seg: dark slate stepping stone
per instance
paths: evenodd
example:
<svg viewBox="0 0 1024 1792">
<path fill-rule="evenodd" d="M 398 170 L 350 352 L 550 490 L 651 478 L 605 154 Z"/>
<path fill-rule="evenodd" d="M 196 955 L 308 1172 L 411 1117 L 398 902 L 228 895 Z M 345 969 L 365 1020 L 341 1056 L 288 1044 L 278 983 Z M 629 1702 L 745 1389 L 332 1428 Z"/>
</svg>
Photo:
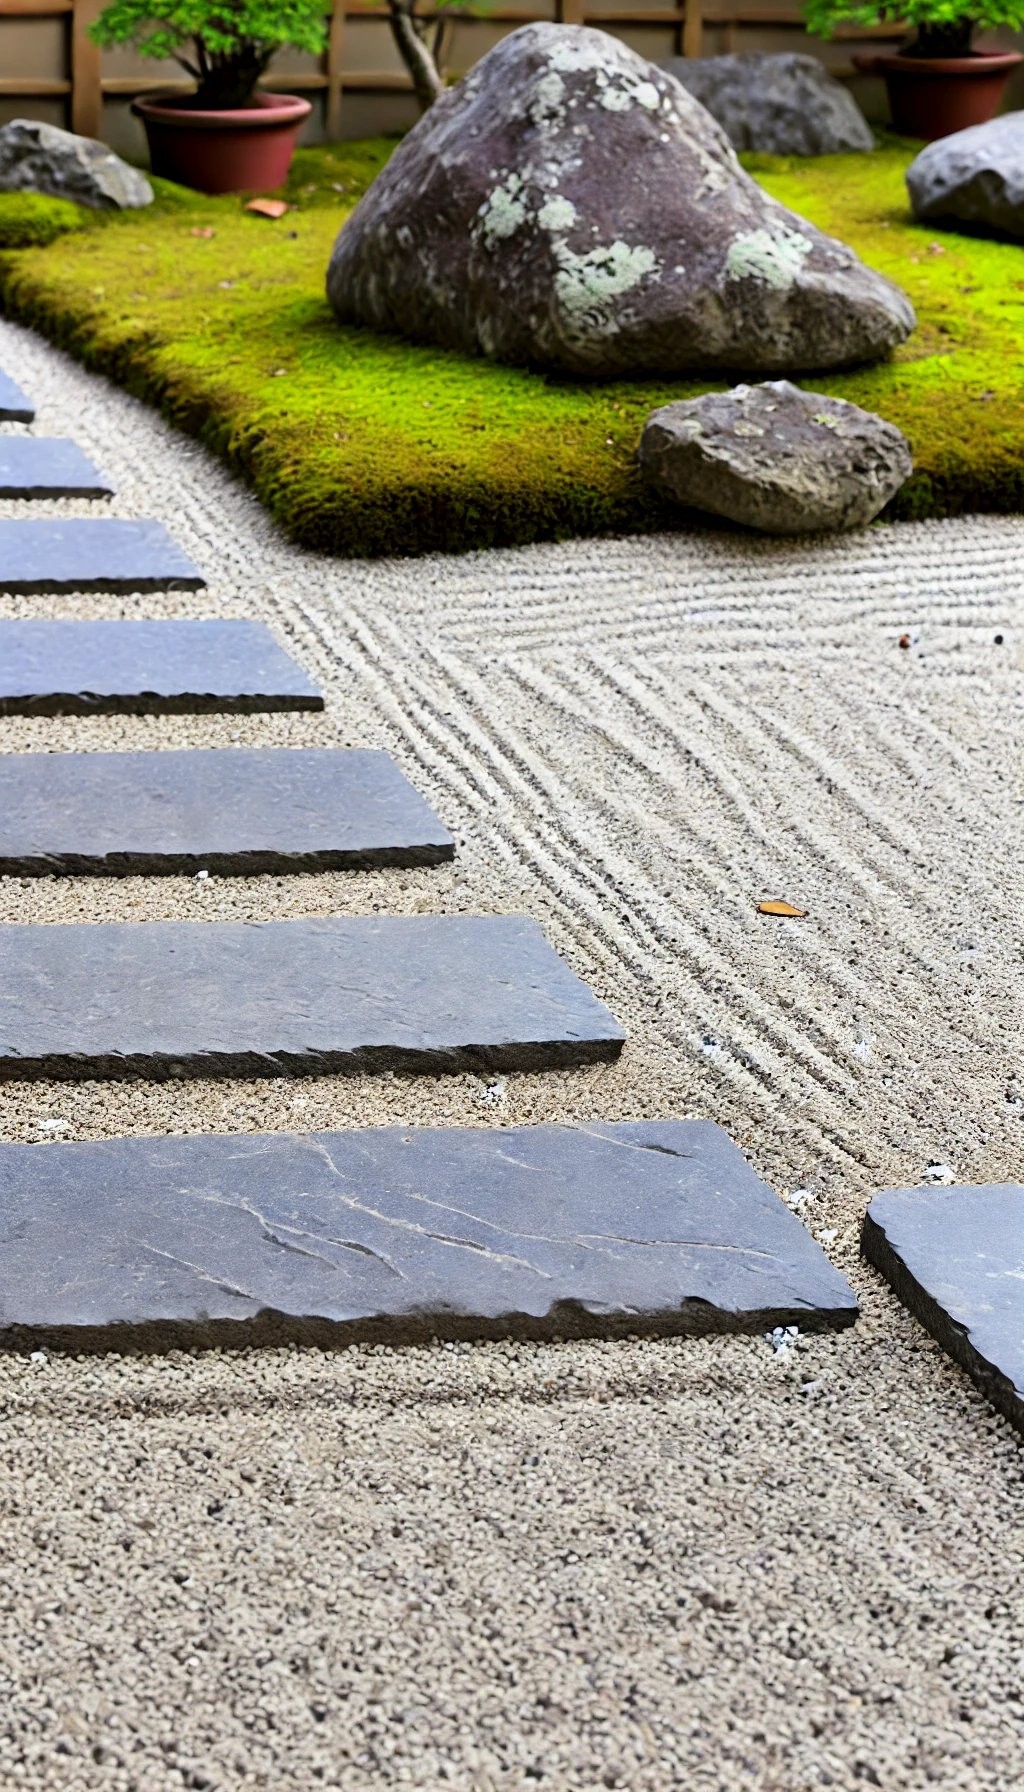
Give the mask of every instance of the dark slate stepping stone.
<svg viewBox="0 0 1024 1792">
<path fill-rule="evenodd" d="M 217 749 L 128 753 L 0 754 L 0 875 L 169 873 L 208 871 L 224 875 L 325 870 L 357 866 L 435 864 L 454 856 L 454 843 L 433 812 L 385 752 L 361 750 Z"/>
<path fill-rule="evenodd" d="M 21 499 L 72 497 L 99 498 L 111 496 L 114 489 L 73 441 L 63 438 L 48 439 L 29 436 L 0 435 L 0 499 Z"/>
<path fill-rule="evenodd" d="M 625 1036 L 611 1014 L 557 956 L 536 924 L 525 917 L 336 917 L 263 923 L 154 922 L 129 924 L 0 926 L 0 1079 L 266 1075 L 393 1070 L 428 1072 L 575 1065 L 618 1057 Z"/>
<path fill-rule="evenodd" d="M 204 587 L 205 580 L 160 524 L 152 521 L 126 521 L 109 518 L 0 519 L 0 594 L 48 594 L 79 591 L 102 592 L 143 592 L 155 590 L 192 590 Z"/>
<path fill-rule="evenodd" d="M 0 1333 L 8 1344 L 27 1341 L 104 1349 L 219 1341 L 229 1345 L 291 1336 L 333 1342 L 361 1336 L 397 1341 L 440 1335 L 474 1337 L 734 1332 L 794 1324 L 805 1330 L 849 1326 L 858 1315 L 855 1294 L 801 1224 L 758 1177 L 722 1130 L 708 1122 L 666 1122 L 460 1130 L 395 1128 L 314 1134 L 140 1138 L 78 1144 L 0 1145 Z"/>
<path fill-rule="evenodd" d="M 118 621 L 0 621 L 0 714 L 256 712 L 286 710 L 323 710 L 323 696 L 262 624 L 250 621 Z"/>
<path fill-rule="evenodd" d="M 1024 1185 L 1003 1184 L 945 1188 L 927 1187 L 885 1191 L 874 1198 L 866 1214 L 862 1234 L 862 1252 L 888 1280 L 899 1297 L 973 1379 L 986 1397 L 1024 1433 Z"/>
<path fill-rule="evenodd" d="M 31 423 L 36 415 L 34 406 L 17 384 L 0 369 L 0 421 Z"/>
</svg>

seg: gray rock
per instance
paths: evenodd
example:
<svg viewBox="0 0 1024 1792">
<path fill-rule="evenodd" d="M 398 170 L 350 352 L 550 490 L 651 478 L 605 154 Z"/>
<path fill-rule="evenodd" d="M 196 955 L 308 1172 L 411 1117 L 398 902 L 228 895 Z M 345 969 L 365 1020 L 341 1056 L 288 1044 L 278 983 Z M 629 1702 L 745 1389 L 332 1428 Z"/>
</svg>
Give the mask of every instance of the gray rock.
<svg viewBox="0 0 1024 1792">
<path fill-rule="evenodd" d="M 874 135 L 849 91 L 813 56 L 790 53 L 729 55 L 695 59 L 675 58 L 663 65 L 720 124 L 736 150 L 783 156 L 813 156 L 874 149 Z"/>
<path fill-rule="evenodd" d="M 676 81 L 604 32 L 534 23 L 508 35 L 424 116 L 398 147 L 338 236 L 328 274 L 328 294 L 339 318 L 504 361 L 596 377 L 731 369 L 753 374 L 843 366 L 881 357 L 909 334 L 915 319 L 906 297 L 847 248 L 775 202 L 742 171 L 723 131 Z"/>
<path fill-rule="evenodd" d="M 64 438 L 42 438 L 33 436 L 3 435 L 0 439 L 0 499 L 23 499 L 69 497 L 100 498 L 112 495 L 113 488 L 72 440 Z"/>
<path fill-rule="evenodd" d="M 315 871 L 359 866 L 435 864 L 452 858 L 455 844 L 427 804 L 383 750 L 329 749 L 204 749 L 171 751 L 0 754 L 0 875 L 95 874 L 101 875 L 211 873 L 229 875 Z"/>
<path fill-rule="evenodd" d="M 863 1226 L 862 1250 L 902 1299 L 976 1383 L 988 1399 L 1024 1433 L 1024 1186 L 1004 1184 L 946 1188 L 924 1187 L 884 1191 L 870 1203 Z"/>
<path fill-rule="evenodd" d="M 536 924 L 521 916 L 363 916 L 257 923 L 197 922 L 0 925 L 0 1079 L 253 1076 L 397 1070 L 434 1072 L 577 1065 L 617 1058 L 625 1037 L 611 1014 L 557 956 Z"/>
<path fill-rule="evenodd" d="M 265 712 L 283 710 L 323 710 L 324 698 L 298 665 L 283 652 L 266 626 L 248 620 L 90 621 L 0 621 L 0 714 Z"/>
<path fill-rule="evenodd" d="M 918 155 L 907 170 L 906 180 L 914 216 L 921 220 L 965 225 L 982 232 L 1024 238 L 1024 111 L 1017 111 L 931 142 Z"/>
<path fill-rule="evenodd" d="M 0 129 L 0 191 L 33 191 L 68 200 L 96 209 L 130 209 L 151 204 L 154 193 L 146 177 L 113 153 L 105 144 L 63 130 L 38 120 L 15 119 Z"/>
<path fill-rule="evenodd" d="M 638 457 L 646 477 L 664 498 L 769 534 L 792 534 L 860 528 L 869 523 L 895 494 L 913 470 L 909 446 L 898 429 L 877 416 L 847 402 L 801 390 L 784 380 L 672 403 L 655 411 L 645 424 Z"/>
<path fill-rule="evenodd" d="M 177 547 L 161 524 L 151 521 L 129 521 L 112 518 L 0 519 L 0 593 L 23 595 L 82 591 L 101 592 L 143 592 L 157 590 L 195 590 L 207 583 L 187 556 Z"/>
<path fill-rule="evenodd" d="M 397 1341 L 434 1336 L 761 1332 L 792 1323 L 807 1331 L 853 1324 L 858 1304 L 847 1282 L 719 1128 L 708 1122 L 648 1121 L 620 1124 L 522 1126 L 508 1129 L 386 1128 L 319 1133 L 130 1138 L 88 1143 L 0 1145 L 0 1332 L 14 1340 L 116 1350 L 131 1340 L 147 1347 L 321 1337 L 327 1343 L 360 1336 Z"/>
<path fill-rule="evenodd" d="M 0 422 L 12 422 L 30 423 L 34 420 L 35 414 L 34 406 L 17 384 L 0 369 Z"/>
</svg>

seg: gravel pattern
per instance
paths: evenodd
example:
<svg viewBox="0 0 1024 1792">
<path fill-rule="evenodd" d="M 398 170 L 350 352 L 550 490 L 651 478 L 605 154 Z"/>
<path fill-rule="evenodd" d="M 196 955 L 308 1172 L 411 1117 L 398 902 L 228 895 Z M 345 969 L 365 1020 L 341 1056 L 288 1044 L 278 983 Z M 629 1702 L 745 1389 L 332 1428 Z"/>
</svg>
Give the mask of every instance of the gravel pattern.
<svg viewBox="0 0 1024 1792">
<path fill-rule="evenodd" d="M 856 1255 L 860 1217 L 873 1190 L 927 1180 L 1022 1180 L 1024 1000 L 1020 979 L 1022 519 L 963 519 L 796 547 L 710 533 L 422 561 L 332 564 L 288 548 L 225 472 L 149 413 L 12 326 L 0 325 L 0 363 L 38 399 L 37 431 L 73 435 L 118 484 L 111 514 L 160 517 L 211 580 L 197 595 L 0 599 L 0 615 L 261 616 L 326 690 L 326 716 L 0 718 L 0 751 L 351 743 L 388 749 L 459 839 L 458 860 L 436 869 L 243 879 L 4 880 L 0 920 L 41 921 L 527 910 L 631 1033 L 620 1064 L 537 1075 L 0 1087 L 0 1136 L 22 1140 L 381 1123 L 483 1124 L 701 1114 L 723 1124 L 854 1281 L 865 1307 L 857 1328 L 838 1337 L 177 1355 L 165 1359 L 0 1357 L 0 1785 L 52 1792 L 309 1787 L 605 1788 L 1006 1789 L 1024 1774 L 1021 1690 L 1023 1464 L 1018 1440 Z M 802 923 L 757 915 L 768 896 L 809 910 Z"/>
</svg>

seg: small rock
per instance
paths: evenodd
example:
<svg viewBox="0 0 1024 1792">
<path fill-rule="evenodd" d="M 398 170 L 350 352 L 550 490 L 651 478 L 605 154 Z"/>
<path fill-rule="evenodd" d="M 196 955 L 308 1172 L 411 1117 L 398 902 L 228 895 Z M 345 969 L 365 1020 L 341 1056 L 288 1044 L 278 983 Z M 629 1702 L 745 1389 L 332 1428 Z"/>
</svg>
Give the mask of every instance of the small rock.
<svg viewBox="0 0 1024 1792">
<path fill-rule="evenodd" d="M 33 191 L 68 200 L 96 209 L 131 209 L 150 205 L 154 196 L 148 179 L 113 153 L 106 145 L 37 120 L 15 119 L 0 129 L 0 191 Z"/>
<path fill-rule="evenodd" d="M 1024 111 L 1017 111 L 936 140 L 926 146 L 907 169 L 906 180 L 913 212 L 918 219 L 964 224 L 983 232 L 1024 238 Z"/>
<path fill-rule="evenodd" d="M 675 58 L 663 65 L 722 126 L 736 150 L 784 156 L 816 156 L 834 153 L 871 151 L 875 146 L 872 131 L 850 93 L 813 56 L 790 53 L 729 55 L 695 59 Z"/>
<path fill-rule="evenodd" d="M 898 491 L 913 469 L 907 440 L 893 425 L 853 404 L 802 390 L 786 381 L 774 381 L 669 404 L 655 411 L 645 425 L 638 454 L 644 474 L 663 497 L 769 534 L 796 534 L 859 528 L 868 524 Z"/>
</svg>

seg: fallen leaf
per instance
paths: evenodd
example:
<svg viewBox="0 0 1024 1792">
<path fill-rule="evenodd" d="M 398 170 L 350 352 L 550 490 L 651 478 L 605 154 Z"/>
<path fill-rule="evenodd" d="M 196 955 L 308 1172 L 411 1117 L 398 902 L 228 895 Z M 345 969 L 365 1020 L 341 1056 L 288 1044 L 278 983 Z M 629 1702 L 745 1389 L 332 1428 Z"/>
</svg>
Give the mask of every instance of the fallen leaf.
<svg viewBox="0 0 1024 1792">
<path fill-rule="evenodd" d="M 246 204 L 244 208 L 247 212 L 273 220 L 279 219 L 291 209 L 285 201 L 266 198 L 255 198 Z"/>
<path fill-rule="evenodd" d="M 214 227 L 208 226 L 197 226 L 190 229 L 190 235 L 197 238 L 210 239 L 214 238 L 216 234 Z"/>
<path fill-rule="evenodd" d="M 806 918 L 807 912 L 784 901 L 771 900 L 758 903 L 758 913 L 771 916 L 785 918 Z"/>
<path fill-rule="evenodd" d="M 899 648 L 906 650 L 910 648 L 912 643 L 910 634 L 904 633 L 899 637 L 898 644 Z"/>
</svg>

